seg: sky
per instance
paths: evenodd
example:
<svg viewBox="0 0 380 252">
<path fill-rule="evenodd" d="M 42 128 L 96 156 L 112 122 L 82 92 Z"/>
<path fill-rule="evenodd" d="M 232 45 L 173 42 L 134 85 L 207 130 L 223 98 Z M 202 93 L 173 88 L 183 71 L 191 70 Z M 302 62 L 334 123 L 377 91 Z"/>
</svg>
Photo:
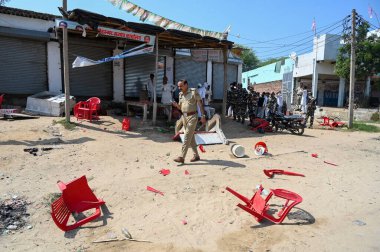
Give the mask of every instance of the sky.
<svg viewBox="0 0 380 252">
<path fill-rule="evenodd" d="M 223 32 L 228 26 L 232 26 L 227 40 L 252 48 L 260 60 L 278 57 L 287 56 L 294 52 L 298 55 L 312 51 L 312 42 L 314 34 L 312 30 L 312 24 L 315 19 L 317 35 L 326 33 L 341 34 L 343 29 L 342 22 L 355 9 L 358 14 L 371 23 L 373 29 L 380 27 L 380 0 L 291 0 L 287 1 L 279 0 L 190 0 L 132 0 L 131 2 L 138 5 L 147 10 L 180 23 L 201 29 Z M 78 8 L 101 14 L 106 16 L 120 18 L 127 21 L 139 22 L 138 18 L 115 7 L 107 0 L 68 0 L 68 10 Z M 62 5 L 62 0 L 10 0 L 6 6 L 46 13 L 60 15 L 57 7 Z M 368 12 L 369 6 L 374 10 L 372 20 Z"/>
</svg>

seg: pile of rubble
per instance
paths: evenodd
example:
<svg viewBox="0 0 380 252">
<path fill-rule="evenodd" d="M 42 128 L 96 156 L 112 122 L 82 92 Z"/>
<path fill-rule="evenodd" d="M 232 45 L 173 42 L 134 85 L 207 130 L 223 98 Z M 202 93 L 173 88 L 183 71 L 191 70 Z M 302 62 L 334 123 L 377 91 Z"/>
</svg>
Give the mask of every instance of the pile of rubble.
<svg viewBox="0 0 380 252">
<path fill-rule="evenodd" d="M 17 196 L 13 196 L 3 200 L 0 199 L 0 235 L 10 233 L 20 229 L 26 225 L 28 220 L 29 215 L 27 212 L 27 206 L 29 203 L 24 199 Z M 28 229 L 32 228 L 32 226 L 27 226 Z"/>
</svg>

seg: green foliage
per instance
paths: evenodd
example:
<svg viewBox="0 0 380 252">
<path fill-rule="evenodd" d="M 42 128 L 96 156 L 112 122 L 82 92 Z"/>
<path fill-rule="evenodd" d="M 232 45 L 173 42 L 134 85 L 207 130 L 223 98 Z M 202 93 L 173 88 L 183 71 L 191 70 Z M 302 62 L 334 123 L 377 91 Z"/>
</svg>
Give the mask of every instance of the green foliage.
<svg viewBox="0 0 380 252">
<path fill-rule="evenodd" d="M 379 112 L 375 112 L 377 113 L 373 113 L 371 117 L 371 121 L 379 121 L 380 119 L 380 117 Z"/>
<path fill-rule="evenodd" d="M 374 132 L 372 133 L 380 132 L 380 127 L 378 127 L 374 125 L 368 125 L 365 123 L 358 122 L 354 122 L 353 125 L 352 130 L 357 131 Z"/>
<path fill-rule="evenodd" d="M 62 124 L 60 125 L 64 126 L 64 128 L 68 130 L 72 130 L 74 129 L 76 125 L 72 123 L 68 122 L 64 119 L 58 121 L 54 120 L 53 121 L 53 125 L 58 124 Z"/>
<path fill-rule="evenodd" d="M 360 26 L 359 25 L 357 29 L 355 51 L 356 65 L 355 72 L 356 78 L 365 78 L 374 74 L 380 72 L 380 38 L 375 35 L 367 36 L 368 31 L 370 26 L 367 22 L 362 22 Z M 337 75 L 345 79 L 349 79 L 350 71 L 350 66 L 351 44 L 349 41 L 349 34 L 344 34 L 343 39 L 345 40 L 345 44 L 339 49 L 335 70 Z"/>
<path fill-rule="evenodd" d="M 249 48 L 242 46 L 238 46 L 240 47 L 244 48 L 243 49 L 241 56 L 240 56 L 243 61 L 243 65 L 242 70 L 244 72 L 257 68 L 259 63 L 259 60 L 254 51 L 250 48 Z"/>
<path fill-rule="evenodd" d="M 260 67 L 273 63 L 283 60 L 284 60 L 288 57 L 281 57 L 279 58 L 270 58 L 264 61 L 261 61 L 258 66 L 259 67 Z"/>
</svg>

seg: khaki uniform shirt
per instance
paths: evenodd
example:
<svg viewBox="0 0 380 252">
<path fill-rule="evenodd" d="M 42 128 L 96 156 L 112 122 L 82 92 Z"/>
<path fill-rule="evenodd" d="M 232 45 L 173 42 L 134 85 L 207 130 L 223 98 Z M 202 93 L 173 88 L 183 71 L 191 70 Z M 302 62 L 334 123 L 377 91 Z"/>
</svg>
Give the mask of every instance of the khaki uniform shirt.
<svg viewBox="0 0 380 252">
<path fill-rule="evenodd" d="M 197 101 L 201 100 L 201 98 L 197 90 L 193 88 L 189 88 L 186 94 L 183 94 L 181 91 L 179 94 L 179 105 L 181 109 L 182 112 L 185 113 L 193 112 L 197 111 Z"/>
</svg>

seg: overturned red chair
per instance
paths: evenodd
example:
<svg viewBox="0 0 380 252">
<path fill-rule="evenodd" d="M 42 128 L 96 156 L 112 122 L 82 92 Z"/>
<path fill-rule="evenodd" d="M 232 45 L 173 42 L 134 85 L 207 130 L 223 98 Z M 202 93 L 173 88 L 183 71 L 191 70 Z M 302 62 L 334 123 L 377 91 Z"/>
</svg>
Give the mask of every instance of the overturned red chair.
<svg viewBox="0 0 380 252">
<path fill-rule="evenodd" d="M 338 118 L 332 118 L 325 116 L 324 116 L 319 119 L 323 119 L 323 122 L 319 122 L 320 126 L 329 126 L 331 128 L 342 127 L 346 124 L 345 123 L 341 121 L 340 122 Z"/>
<path fill-rule="evenodd" d="M 282 222 L 293 207 L 298 204 L 302 202 L 302 197 L 295 193 L 282 189 L 271 189 L 268 195 L 263 198 L 262 195 L 264 189 L 260 184 L 260 187 L 255 193 L 251 199 L 249 199 L 228 187 L 225 189 L 243 201 L 247 205 L 238 204 L 237 206 L 244 210 L 253 215 L 255 219 L 260 223 L 264 218 L 276 224 L 282 223 Z M 286 201 L 282 208 L 278 213 L 278 219 L 269 213 L 269 212 L 274 209 L 270 209 L 270 205 L 268 203 L 272 196 L 278 197 L 286 200 Z"/>
<path fill-rule="evenodd" d="M 58 180 L 58 186 L 62 192 L 62 196 L 52 203 L 51 208 L 51 214 L 53 219 L 55 223 L 61 230 L 66 231 L 72 230 L 99 217 L 101 213 L 100 206 L 106 203 L 102 200 L 97 198 L 89 187 L 85 175 L 66 184 Z M 95 212 L 90 216 L 80 220 L 72 224 L 68 224 L 69 219 L 72 213 L 80 213 L 91 209 L 95 209 Z"/>
</svg>

